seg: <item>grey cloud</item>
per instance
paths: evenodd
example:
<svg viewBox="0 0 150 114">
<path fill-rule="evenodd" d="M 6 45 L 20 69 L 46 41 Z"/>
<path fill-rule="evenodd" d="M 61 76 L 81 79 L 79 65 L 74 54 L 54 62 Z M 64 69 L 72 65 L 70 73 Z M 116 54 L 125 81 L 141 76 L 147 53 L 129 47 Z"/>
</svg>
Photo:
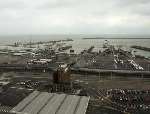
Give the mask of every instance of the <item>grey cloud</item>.
<svg viewBox="0 0 150 114">
<path fill-rule="evenodd" d="M 149 15 L 150 7 L 150 1 L 148 0 L 117 0 L 116 4 L 116 8 L 119 9 L 121 10 L 119 11 L 128 12 L 132 14 L 147 15 Z"/>
<path fill-rule="evenodd" d="M 132 13 L 138 14 L 142 16 L 150 16 L 150 2 L 146 4 L 141 4 L 136 7 L 132 8 L 131 12 L 132 10 Z"/>
<path fill-rule="evenodd" d="M 0 8 L 1 10 L 6 9 L 11 9 L 9 10 L 16 9 L 21 9 L 25 7 L 25 5 L 23 1 L 21 0 L 2 0 L 4 1 L 0 1 Z"/>
<path fill-rule="evenodd" d="M 42 4 L 41 4 L 38 6 L 36 7 L 39 9 L 47 9 L 56 8 L 60 8 L 71 7 L 77 5 L 79 3 L 78 0 L 55 0 L 49 1 L 50 0 L 46 1 Z"/>
<path fill-rule="evenodd" d="M 127 6 L 134 5 L 132 6 L 139 4 L 145 4 L 150 3 L 150 1 L 148 0 L 116 0 L 116 4 L 122 7 L 123 6 Z"/>
<path fill-rule="evenodd" d="M 26 33 L 30 32 L 37 33 L 89 33 L 93 34 L 96 33 L 114 33 L 118 32 L 123 33 L 123 32 L 128 33 L 132 33 L 130 32 L 137 33 L 135 32 L 142 33 L 150 33 L 150 27 L 148 26 L 150 18 L 150 0 L 0 0 L 0 34 L 5 33 Z"/>
</svg>

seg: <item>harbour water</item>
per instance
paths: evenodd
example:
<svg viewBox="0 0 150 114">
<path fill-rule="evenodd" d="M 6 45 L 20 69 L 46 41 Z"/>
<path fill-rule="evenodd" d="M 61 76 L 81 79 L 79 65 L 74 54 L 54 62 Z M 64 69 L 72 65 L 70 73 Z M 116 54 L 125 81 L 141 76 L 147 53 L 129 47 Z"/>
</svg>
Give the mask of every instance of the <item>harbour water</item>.
<svg viewBox="0 0 150 114">
<path fill-rule="evenodd" d="M 134 39 L 130 39 L 129 37 L 122 37 L 106 36 L 106 38 L 105 40 L 102 36 L 102 39 L 81 39 L 84 38 L 90 38 L 101 37 L 98 35 L 11 35 L 7 36 L 0 36 L 0 45 L 9 44 L 14 44 L 16 42 L 25 42 L 25 43 L 29 42 L 46 41 L 58 40 L 65 39 L 69 38 L 75 40 L 71 42 L 68 42 L 69 45 L 70 43 L 78 54 L 81 50 L 89 48 L 91 45 L 95 46 L 95 51 L 99 51 L 99 49 L 102 49 L 103 43 L 107 40 L 113 45 L 120 46 L 121 44 L 122 48 L 123 48 L 129 51 L 134 50 L 136 50 L 136 54 L 138 55 L 142 55 L 146 57 L 150 57 L 150 52 L 145 51 L 141 50 L 133 49 L 130 48 L 131 45 L 136 45 L 140 46 L 149 47 L 150 49 L 150 39 L 147 38 L 149 37 L 141 37 L 141 40 L 138 36 L 136 40 L 135 36 Z M 121 39 L 118 39 L 119 37 Z M 113 37 L 114 39 L 112 39 Z M 117 39 L 115 39 L 116 37 Z"/>
<path fill-rule="evenodd" d="M 118 46 L 120 45 L 124 47 L 121 47 L 126 49 L 124 50 L 131 50 L 130 47 L 132 45 L 137 45 L 141 46 L 150 47 L 150 39 L 106 39 L 107 40 L 111 43 L 110 44 Z M 90 45 L 91 47 L 91 45 L 95 46 L 95 50 L 98 51 L 96 50 L 102 49 L 103 44 L 105 41 L 105 39 L 91 39 L 86 40 L 82 39 L 76 39 L 72 42 L 71 42 L 74 48 L 78 48 L 75 50 L 81 50 L 89 48 Z M 142 55 L 146 57 L 150 57 L 150 52 L 148 52 L 141 50 L 135 50 L 137 51 L 136 54 Z"/>
</svg>

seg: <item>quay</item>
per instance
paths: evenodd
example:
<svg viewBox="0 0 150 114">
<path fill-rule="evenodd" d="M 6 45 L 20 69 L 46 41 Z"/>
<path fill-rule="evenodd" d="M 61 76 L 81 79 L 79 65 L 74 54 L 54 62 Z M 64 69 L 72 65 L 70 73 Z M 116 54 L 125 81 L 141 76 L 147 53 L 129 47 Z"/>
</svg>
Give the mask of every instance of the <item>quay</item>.
<svg viewBox="0 0 150 114">
<path fill-rule="evenodd" d="M 107 75 L 111 76 L 113 75 L 130 76 L 145 76 L 149 78 L 150 72 L 150 71 L 146 71 L 130 70 L 112 70 L 100 69 L 96 69 L 80 68 L 71 68 L 71 71 L 76 74 L 83 74 L 92 75 L 90 74 L 101 75 L 99 74 L 103 75 Z M 1 64 L 0 67 L 0 71 L 31 71 L 46 72 L 50 72 L 55 70 L 56 69 L 55 67 L 47 66 L 34 66 L 34 65 L 29 67 L 28 65 L 24 64 L 20 65 L 22 64 L 4 64 L 6 65 L 2 64 L 4 65 Z"/>
</svg>

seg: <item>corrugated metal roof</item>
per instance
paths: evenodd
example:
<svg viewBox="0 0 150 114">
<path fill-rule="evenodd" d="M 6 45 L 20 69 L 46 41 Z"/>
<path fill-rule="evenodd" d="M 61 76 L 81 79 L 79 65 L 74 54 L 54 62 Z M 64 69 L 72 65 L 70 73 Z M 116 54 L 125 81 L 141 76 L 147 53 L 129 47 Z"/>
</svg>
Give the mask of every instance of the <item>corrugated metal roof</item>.
<svg viewBox="0 0 150 114">
<path fill-rule="evenodd" d="M 72 95 L 62 94 L 51 93 L 43 92 L 34 91 L 33 93 L 32 93 L 22 101 L 15 107 L 9 112 L 13 112 L 21 114 L 85 114 L 86 112 L 89 100 L 89 97 L 81 96 Z"/>
</svg>

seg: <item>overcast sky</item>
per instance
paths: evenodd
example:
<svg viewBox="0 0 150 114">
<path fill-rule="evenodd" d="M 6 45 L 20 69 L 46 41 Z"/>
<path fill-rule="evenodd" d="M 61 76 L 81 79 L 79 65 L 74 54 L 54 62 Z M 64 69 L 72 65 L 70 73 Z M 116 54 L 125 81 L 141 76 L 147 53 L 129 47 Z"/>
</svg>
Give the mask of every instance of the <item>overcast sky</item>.
<svg viewBox="0 0 150 114">
<path fill-rule="evenodd" d="M 150 34 L 150 0 L 0 0 L 0 34 L 114 34 L 122 33 L 129 34 Z"/>
</svg>

